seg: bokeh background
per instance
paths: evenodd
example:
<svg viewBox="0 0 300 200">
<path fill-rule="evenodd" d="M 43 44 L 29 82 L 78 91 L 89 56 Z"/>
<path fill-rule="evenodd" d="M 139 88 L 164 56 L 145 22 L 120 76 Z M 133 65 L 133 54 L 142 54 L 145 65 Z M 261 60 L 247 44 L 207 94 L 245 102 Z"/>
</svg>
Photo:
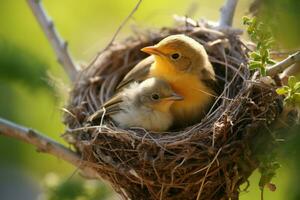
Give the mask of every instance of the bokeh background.
<svg viewBox="0 0 300 200">
<path fill-rule="evenodd" d="M 67 145 L 60 136 L 64 131 L 61 108 L 65 105 L 70 84 L 64 72 L 57 62 L 53 51 L 28 6 L 25 0 L 0 0 L 0 116 L 25 126 L 32 127 Z M 92 181 L 87 181 L 79 176 L 76 169 L 68 164 L 51 156 L 36 152 L 33 147 L 18 141 L 0 136 L 0 200 L 34 200 L 59 199 L 63 200 L 118 199 L 107 184 Z M 113 0 L 109 1 L 101 0 L 43 0 L 44 5 L 63 38 L 68 40 L 71 53 L 77 62 L 84 64 L 89 62 L 110 40 L 115 31 L 137 2 L 137 0 Z M 144 0 L 139 9 L 118 36 L 117 41 L 132 34 L 131 27 L 146 28 L 156 28 L 173 25 L 173 14 L 187 15 L 196 19 L 203 18 L 216 21 L 219 16 L 219 9 L 224 2 L 220 0 Z M 294 49 L 300 46 L 299 38 L 300 20 L 299 12 L 300 8 L 298 0 L 267 0 L 266 14 L 265 19 L 273 22 L 274 29 L 283 46 Z M 299 146 L 297 142 L 299 138 L 295 138 L 292 143 L 281 151 L 280 162 L 282 166 L 273 181 L 277 187 L 276 192 L 265 191 L 265 200 L 300 199 L 295 192 L 298 188 L 299 172 Z M 250 187 L 241 196 L 241 200 L 260 199 L 260 191 L 258 187 L 259 175 L 256 171 L 250 178 Z M 235 17 L 234 23 L 235 27 L 243 28 L 242 18 L 248 11 L 250 0 L 240 0 Z M 281 27 L 276 26 L 276 22 L 283 23 Z"/>
</svg>

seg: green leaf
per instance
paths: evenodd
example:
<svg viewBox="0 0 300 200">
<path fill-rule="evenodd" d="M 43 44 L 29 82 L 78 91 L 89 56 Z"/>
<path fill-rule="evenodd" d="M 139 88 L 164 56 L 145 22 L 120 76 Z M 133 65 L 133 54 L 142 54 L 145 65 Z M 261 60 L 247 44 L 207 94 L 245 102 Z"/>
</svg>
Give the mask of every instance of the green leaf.
<svg viewBox="0 0 300 200">
<path fill-rule="evenodd" d="M 252 52 L 250 55 L 251 58 L 255 60 L 260 60 L 261 59 L 261 55 L 260 54 L 256 52 Z"/>
<path fill-rule="evenodd" d="M 297 82 L 296 77 L 294 76 L 290 76 L 288 80 L 288 84 L 290 88 L 294 88 L 294 87 Z"/>
<path fill-rule="evenodd" d="M 267 63 L 266 62 L 269 58 L 269 51 L 267 49 L 263 49 L 263 48 L 259 51 L 261 52 L 261 56 L 262 58 L 261 59 L 263 63 Z"/>
<path fill-rule="evenodd" d="M 267 64 L 273 65 L 276 64 L 276 61 L 271 59 L 268 59 L 267 62 Z"/>
<path fill-rule="evenodd" d="M 300 88 L 300 82 L 298 82 L 294 85 L 294 89 L 297 93 Z M 300 91 L 299 90 L 299 92 L 300 92 Z"/>
<path fill-rule="evenodd" d="M 249 68 L 250 70 L 254 70 L 262 67 L 262 66 L 261 62 L 255 61 L 251 61 L 249 64 Z"/>
<path fill-rule="evenodd" d="M 289 87 L 285 86 L 284 86 L 283 87 L 276 89 L 276 93 L 280 95 L 284 95 L 284 94 L 288 93 Z"/>
<path fill-rule="evenodd" d="M 242 19 L 243 21 L 244 26 L 245 25 L 249 25 L 249 24 L 251 21 L 249 17 L 245 16 L 244 15 Z"/>
<path fill-rule="evenodd" d="M 270 38 L 266 41 L 265 45 L 268 49 L 269 48 L 273 45 L 274 41 L 272 38 Z"/>
<path fill-rule="evenodd" d="M 251 18 L 247 17 L 244 17 L 243 20 L 244 24 L 249 27 L 247 27 L 247 31 L 251 40 L 255 43 L 256 43 L 256 50 L 253 52 L 249 54 L 250 59 L 249 64 L 249 68 L 250 70 L 259 69 L 260 71 L 261 76 L 266 76 L 266 69 L 267 65 L 271 65 L 276 63 L 272 60 L 270 58 L 270 53 L 269 51 L 273 44 L 273 36 L 271 31 L 270 30 L 269 26 L 263 23 L 259 19 L 255 17 Z"/>
</svg>

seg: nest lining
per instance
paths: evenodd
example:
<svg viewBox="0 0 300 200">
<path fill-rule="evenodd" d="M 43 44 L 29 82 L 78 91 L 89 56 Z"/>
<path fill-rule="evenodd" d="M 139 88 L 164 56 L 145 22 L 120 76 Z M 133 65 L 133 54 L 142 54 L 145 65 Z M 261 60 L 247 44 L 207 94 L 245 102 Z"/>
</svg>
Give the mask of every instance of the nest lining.
<svg viewBox="0 0 300 200">
<path fill-rule="evenodd" d="M 268 142 L 269 132 L 269 126 L 281 112 L 281 100 L 275 92 L 273 87 L 254 80 L 247 66 L 247 54 L 249 50 L 236 32 L 229 29 L 225 32 L 218 31 L 203 23 L 179 25 L 174 28 L 164 28 L 158 31 L 148 30 L 117 44 L 104 51 L 89 67 L 82 71 L 72 91 L 68 107 L 69 114 L 65 115 L 65 122 L 69 129 L 67 133 L 69 140 L 83 157 L 84 163 L 93 167 L 98 171 L 100 176 L 107 180 L 124 199 L 140 200 L 153 199 L 184 199 L 188 200 L 201 199 L 237 199 L 240 191 L 239 186 L 244 183 L 259 164 L 254 154 L 258 149 L 254 141 L 258 136 L 258 129 L 262 130 L 266 136 L 264 142 Z M 181 130 L 157 134 L 139 128 L 124 130 L 117 127 L 108 119 L 101 120 L 101 125 L 89 125 L 86 121 L 87 117 L 94 113 L 105 101 L 113 95 L 115 87 L 124 75 L 136 64 L 147 55 L 139 51 L 142 47 L 155 44 L 167 36 L 181 33 L 187 34 L 202 44 L 206 49 L 213 65 L 219 82 L 219 96 L 205 118 L 199 123 Z"/>
</svg>

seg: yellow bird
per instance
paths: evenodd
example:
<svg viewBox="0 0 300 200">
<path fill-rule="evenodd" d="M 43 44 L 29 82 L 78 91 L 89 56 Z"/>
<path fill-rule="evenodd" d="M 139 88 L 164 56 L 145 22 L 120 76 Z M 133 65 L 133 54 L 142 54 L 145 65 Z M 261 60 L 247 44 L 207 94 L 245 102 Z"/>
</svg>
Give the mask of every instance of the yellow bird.
<svg viewBox="0 0 300 200">
<path fill-rule="evenodd" d="M 133 82 L 126 88 L 118 93 L 104 104 L 100 110 L 96 112 L 88 118 L 88 121 L 94 121 L 94 120 L 102 117 L 102 115 L 108 115 L 117 123 L 119 127 L 123 128 L 136 127 L 141 127 L 153 131 L 166 131 L 172 126 L 173 122 L 173 117 L 170 111 L 170 107 L 175 101 L 179 101 L 183 99 L 180 95 L 176 94 L 170 86 L 166 81 L 155 77 L 144 80 L 142 83 Z"/>
<path fill-rule="evenodd" d="M 203 46 L 193 39 L 187 36 L 182 34 L 169 36 L 162 40 L 157 44 L 153 46 L 149 46 L 141 49 L 144 52 L 152 54 L 135 66 L 124 78 L 120 83 L 117 88 L 121 88 L 132 81 L 140 81 L 150 77 L 158 77 L 167 81 L 171 86 L 175 92 L 183 96 L 184 100 L 176 102 L 171 106 L 171 111 L 175 118 L 177 127 L 187 126 L 199 121 L 204 115 L 207 109 L 212 101 L 215 94 L 213 87 L 215 84 L 215 73 L 207 54 Z"/>
</svg>

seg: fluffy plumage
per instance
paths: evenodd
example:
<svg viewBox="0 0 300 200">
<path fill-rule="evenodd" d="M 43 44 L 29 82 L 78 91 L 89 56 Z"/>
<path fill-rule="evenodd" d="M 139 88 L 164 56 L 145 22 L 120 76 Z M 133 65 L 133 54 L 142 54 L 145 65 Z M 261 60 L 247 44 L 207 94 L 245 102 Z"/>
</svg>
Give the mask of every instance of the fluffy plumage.
<svg viewBox="0 0 300 200">
<path fill-rule="evenodd" d="M 123 90 L 115 95 L 115 96 L 105 103 L 101 109 L 89 117 L 88 121 L 93 121 L 96 119 L 100 118 L 103 114 L 111 117 L 119 126 L 123 128 L 136 127 L 140 127 L 144 128 L 148 130 L 157 131 L 164 131 L 169 129 L 173 123 L 173 117 L 170 111 L 170 108 L 174 101 L 182 100 L 182 97 L 175 93 L 167 82 L 161 79 L 155 78 L 150 78 L 140 83 L 135 82 L 131 83 L 128 87 Z"/>
</svg>

